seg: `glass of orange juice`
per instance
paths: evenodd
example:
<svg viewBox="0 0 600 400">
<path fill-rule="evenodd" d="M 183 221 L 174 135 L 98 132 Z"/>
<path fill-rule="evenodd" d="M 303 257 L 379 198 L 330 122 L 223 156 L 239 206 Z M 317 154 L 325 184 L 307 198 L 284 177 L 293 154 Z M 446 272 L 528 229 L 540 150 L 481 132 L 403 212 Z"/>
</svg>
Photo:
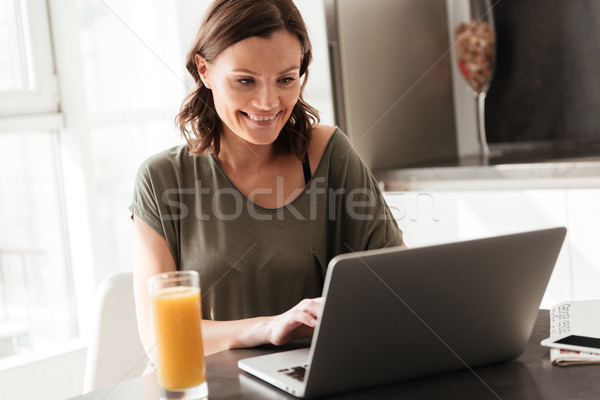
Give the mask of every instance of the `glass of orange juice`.
<svg viewBox="0 0 600 400">
<path fill-rule="evenodd" d="M 151 311 L 155 335 L 158 376 L 162 399 L 207 399 L 208 392 L 205 369 L 201 328 L 201 308 L 199 282 L 199 277 L 197 271 L 175 271 L 160 274 L 150 277 L 147 282 L 151 305 Z"/>
</svg>

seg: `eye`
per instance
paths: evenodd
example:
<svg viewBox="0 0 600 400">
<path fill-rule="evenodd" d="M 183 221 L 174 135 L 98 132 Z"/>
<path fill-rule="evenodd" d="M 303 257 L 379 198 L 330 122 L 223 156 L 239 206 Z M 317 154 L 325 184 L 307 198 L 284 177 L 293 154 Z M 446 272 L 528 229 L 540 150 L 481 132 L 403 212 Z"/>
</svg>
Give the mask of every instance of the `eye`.
<svg viewBox="0 0 600 400">
<path fill-rule="evenodd" d="M 285 77 L 280 80 L 281 83 L 286 84 L 290 84 L 294 82 L 295 80 L 295 78 L 291 77 Z"/>
<path fill-rule="evenodd" d="M 254 80 L 250 78 L 240 78 L 236 81 L 242 85 L 249 85 L 255 82 L 254 81 Z"/>
</svg>

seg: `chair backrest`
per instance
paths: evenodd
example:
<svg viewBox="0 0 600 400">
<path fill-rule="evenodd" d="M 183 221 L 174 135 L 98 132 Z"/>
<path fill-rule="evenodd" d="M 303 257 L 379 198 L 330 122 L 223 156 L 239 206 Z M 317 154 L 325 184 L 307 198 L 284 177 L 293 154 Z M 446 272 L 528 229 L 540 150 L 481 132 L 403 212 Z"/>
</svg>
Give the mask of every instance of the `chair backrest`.
<svg viewBox="0 0 600 400">
<path fill-rule="evenodd" d="M 137 328 L 135 304 L 133 289 L 133 273 L 119 273 L 109 277 L 100 284 L 96 294 L 95 318 L 91 332 L 87 354 L 83 393 L 105 387 L 142 374 L 146 366 L 148 360 L 140 339 Z"/>
</svg>

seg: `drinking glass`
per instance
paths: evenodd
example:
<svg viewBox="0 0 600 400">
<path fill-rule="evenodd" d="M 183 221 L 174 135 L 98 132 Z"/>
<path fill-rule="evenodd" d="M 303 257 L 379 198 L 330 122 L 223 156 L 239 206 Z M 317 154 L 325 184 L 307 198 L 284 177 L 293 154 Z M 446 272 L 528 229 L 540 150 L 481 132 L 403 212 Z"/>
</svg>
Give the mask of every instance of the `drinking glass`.
<svg viewBox="0 0 600 400">
<path fill-rule="evenodd" d="M 201 328 L 201 308 L 199 282 L 199 277 L 197 271 L 179 271 L 163 273 L 150 277 L 147 282 L 151 305 L 151 311 L 156 341 L 157 357 L 157 375 L 161 392 L 161 399 L 178 399 L 182 400 L 201 399 L 207 399 L 208 392 L 205 369 Z"/>
<path fill-rule="evenodd" d="M 489 154 L 485 128 L 485 98 L 494 72 L 496 53 L 496 38 L 491 4 L 491 0 L 453 0 L 455 22 L 452 28 L 454 39 L 456 61 L 461 74 L 474 93 L 477 110 L 477 121 L 478 137 L 481 153 L 485 155 Z"/>
</svg>

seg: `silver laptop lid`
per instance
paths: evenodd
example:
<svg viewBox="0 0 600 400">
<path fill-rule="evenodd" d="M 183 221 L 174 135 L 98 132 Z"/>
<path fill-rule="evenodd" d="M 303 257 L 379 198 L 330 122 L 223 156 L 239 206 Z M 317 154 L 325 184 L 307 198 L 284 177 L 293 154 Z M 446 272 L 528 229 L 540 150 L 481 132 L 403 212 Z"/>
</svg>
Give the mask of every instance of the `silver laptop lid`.
<svg viewBox="0 0 600 400">
<path fill-rule="evenodd" d="M 320 396 L 459 369 L 512 359 L 522 354 L 531 333 L 541 301 L 567 230 L 563 227 L 412 249 L 392 248 L 337 256 L 330 262 L 325 282 L 323 312 L 313 338 L 309 359 L 310 367 L 307 378 L 305 397 Z"/>
</svg>

